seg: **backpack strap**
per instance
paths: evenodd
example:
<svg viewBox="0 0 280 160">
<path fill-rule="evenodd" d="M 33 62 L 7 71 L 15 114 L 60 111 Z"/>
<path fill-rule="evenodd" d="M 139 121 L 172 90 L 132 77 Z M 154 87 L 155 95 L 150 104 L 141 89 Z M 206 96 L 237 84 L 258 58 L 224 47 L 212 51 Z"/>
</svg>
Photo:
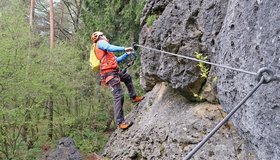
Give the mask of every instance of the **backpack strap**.
<svg viewBox="0 0 280 160">
<path fill-rule="evenodd" d="M 100 87 L 101 87 L 103 78 L 101 74 L 102 68 L 102 62 L 101 64 L 102 59 L 106 56 L 108 52 L 106 50 L 105 53 L 100 60 L 99 74 L 98 87 L 98 98 L 100 103 L 100 94 L 101 96 Z M 95 49 L 97 43 L 95 43 L 94 48 Z M 96 52 L 95 53 L 96 55 Z"/>
</svg>

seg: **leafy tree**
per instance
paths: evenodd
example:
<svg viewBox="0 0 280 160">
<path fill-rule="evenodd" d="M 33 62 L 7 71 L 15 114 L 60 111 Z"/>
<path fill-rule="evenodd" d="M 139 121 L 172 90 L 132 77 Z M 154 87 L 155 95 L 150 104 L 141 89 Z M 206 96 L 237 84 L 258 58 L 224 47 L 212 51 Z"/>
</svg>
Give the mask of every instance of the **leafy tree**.
<svg viewBox="0 0 280 160">
<path fill-rule="evenodd" d="M 83 15 L 76 32 L 70 29 L 66 31 L 73 33 L 68 40 L 57 37 L 54 47 L 51 51 L 49 47 L 49 37 L 48 28 L 38 31 L 40 25 L 44 26 L 48 26 L 48 21 L 42 21 L 38 16 L 48 15 L 48 13 L 39 12 L 37 9 L 43 6 L 48 9 L 46 1 L 40 0 L 36 1 L 36 7 L 34 21 L 34 30 L 30 30 L 30 25 L 27 18 L 29 14 L 28 1 L 18 0 L 0 1 L 0 98 L 0 159 L 39 159 L 41 152 L 41 147 L 47 145 L 54 145 L 56 140 L 64 136 L 70 136 L 76 141 L 79 148 L 86 153 L 100 151 L 105 144 L 109 134 L 105 134 L 106 130 L 110 129 L 113 118 L 111 95 L 109 89 L 101 89 L 101 93 L 103 98 L 99 99 L 97 93 L 97 82 L 99 77 L 92 72 L 88 64 L 88 56 L 89 36 L 93 30 L 101 29 L 112 36 L 112 40 L 116 43 L 129 45 L 133 38 L 137 36 L 138 21 L 141 9 L 140 5 L 135 5 L 136 1 L 95 1 L 84 0 L 84 7 L 82 11 Z M 53 140 L 48 139 L 48 110 L 51 104 L 53 107 Z M 58 13 L 60 4 L 55 4 L 55 21 L 59 19 Z M 97 12 L 98 6 L 106 6 L 102 12 Z M 73 28 L 68 24 L 60 25 L 64 28 Z M 59 23 L 55 23 L 56 30 L 57 32 Z M 136 88 L 141 87 L 136 82 Z M 132 74 L 139 77 L 136 72 Z M 69 18 L 69 13 L 65 18 Z M 100 20 L 96 22 L 96 17 Z M 70 6 L 75 5 L 72 2 Z"/>
</svg>

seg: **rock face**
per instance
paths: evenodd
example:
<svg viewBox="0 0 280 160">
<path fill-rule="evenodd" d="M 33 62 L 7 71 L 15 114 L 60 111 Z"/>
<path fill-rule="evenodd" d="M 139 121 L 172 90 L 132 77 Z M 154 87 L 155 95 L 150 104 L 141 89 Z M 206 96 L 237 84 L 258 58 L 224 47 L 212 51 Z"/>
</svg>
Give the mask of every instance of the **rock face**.
<svg viewBox="0 0 280 160">
<path fill-rule="evenodd" d="M 226 12 L 227 5 L 227 1 L 223 0 L 198 1 L 194 0 L 187 0 L 185 1 L 175 0 L 173 1 L 149 1 L 144 9 L 144 13 L 150 13 L 148 14 L 144 14 L 142 21 L 143 28 L 141 33 L 140 44 L 182 55 L 194 57 L 194 53 L 197 52 L 204 54 L 205 56 L 212 57 L 215 50 L 215 38 L 221 29 Z M 151 90 L 152 88 L 157 82 L 164 81 L 168 82 L 172 87 L 181 91 L 181 94 L 190 99 L 201 90 L 202 85 L 204 82 L 199 75 L 199 70 L 196 62 L 148 50 L 142 50 L 141 63 L 142 61 L 142 80 L 141 82 L 145 90 Z M 149 19 L 150 15 L 158 15 L 158 19 L 154 21 L 153 25 L 150 28 L 145 22 L 145 20 Z"/>
<path fill-rule="evenodd" d="M 196 51 L 208 57 L 209 61 L 247 70 L 252 72 L 256 72 L 262 67 L 270 67 L 278 76 L 280 71 L 280 14 L 279 10 L 280 6 L 279 0 L 272 0 L 268 1 L 258 0 L 244 1 L 246 0 L 210 0 L 206 1 L 186 0 L 166 0 L 162 1 L 158 0 L 149 0 L 146 4 L 141 22 L 143 28 L 141 32 L 140 44 L 150 47 L 182 55 L 193 56 Z M 234 123 L 242 137 L 246 139 L 248 147 L 254 150 L 258 159 L 266 159 L 271 160 L 280 159 L 280 117 L 280 99 L 279 82 L 274 82 L 261 86 L 258 90 L 235 115 L 231 119 Z M 201 93 L 204 85 L 205 81 L 199 77 L 199 70 L 194 62 L 184 59 L 153 51 L 142 49 L 141 53 L 142 71 L 142 78 L 141 83 L 147 91 L 151 90 L 157 83 L 166 82 L 173 88 L 177 90 L 182 95 L 192 100 L 194 94 Z M 215 67 L 211 67 L 210 76 L 218 76 L 217 92 L 221 103 L 224 109 L 228 112 L 250 91 L 257 82 L 255 76 Z M 151 15 L 156 15 L 158 18 L 153 22 L 152 26 L 148 26 L 147 21 Z M 206 83 L 211 83 L 210 77 Z"/>
<path fill-rule="evenodd" d="M 173 89 L 164 83 L 158 83 L 151 92 L 147 94 L 145 99 L 126 118 L 135 122 L 132 127 L 125 131 L 117 130 L 113 133 L 103 152 L 103 156 L 107 158 L 116 160 L 131 159 L 175 160 L 184 158 L 189 151 L 215 126 L 225 115 L 220 106 L 206 103 L 200 104 L 194 104 L 189 102 L 174 89 Z M 231 124 L 227 124 L 214 136 L 210 140 L 193 158 L 196 160 L 206 159 L 211 160 L 223 159 L 230 160 L 240 159 L 245 160 L 254 160 L 255 156 L 244 149 L 244 142 L 238 134 Z"/>
<path fill-rule="evenodd" d="M 270 67 L 278 76 L 280 72 L 280 14 L 279 9 L 280 5 L 279 0 L 263 1 L 260 0 L 254 1 L 231 0 L 228 4 L 227 12 L 217 44 L 217 61 L 235 67 L 244 69 L 250 71 L 256 72 L 262 67 Z M 247 139 L 251 146 L 256 152 L 259 159 L 273 160 L 280 159 L 280 97 L 280 82 L 273 82 L 262 86 L 258 90 L 236 114 L 232 119 L 234 123 L 239 129 L 241 135 Z M 257 83 L 254 76 L 222 69 L 218 70 L 219 79 L 218 90 L 221 103 L 226 110 L 230 111 Z"/>
</svg>

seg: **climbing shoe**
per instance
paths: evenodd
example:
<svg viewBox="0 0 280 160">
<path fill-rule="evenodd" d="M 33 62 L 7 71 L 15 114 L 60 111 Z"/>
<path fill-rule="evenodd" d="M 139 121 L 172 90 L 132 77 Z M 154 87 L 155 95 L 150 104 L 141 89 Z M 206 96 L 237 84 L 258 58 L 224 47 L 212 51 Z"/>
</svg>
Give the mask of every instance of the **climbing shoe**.
<svg viewBox="0 0 280 160">
<path fill-rule="evenodd" d="M 131 122 L 123 122 L 118 125 L 120 129 L 125 130 L 129 128 L 131 126 L 132 126 L 133 123 Z"/>
<path fill-rule="evenodd" d="M 136 97 L 132 99 L 133 104 L 134 103 L 141 102 L 144 98 L 145 97 L 136 96 Z"/>
</svg>

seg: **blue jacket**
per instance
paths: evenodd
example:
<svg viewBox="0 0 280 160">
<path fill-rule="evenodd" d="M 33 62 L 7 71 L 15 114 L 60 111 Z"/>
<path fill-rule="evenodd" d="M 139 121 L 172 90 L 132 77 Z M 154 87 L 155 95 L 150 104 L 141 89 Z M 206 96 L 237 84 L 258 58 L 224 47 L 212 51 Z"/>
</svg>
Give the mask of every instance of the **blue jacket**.
<svg viewBox="0 0 280 160">
<path fill-rule="evenodd" d="M 98 48 L 104 50 L 108 52 L 123 52 L 125 48 L 123 47 L 118 46 L 109 44 L 106 40 L 99 40 L 97 44 Z M 125 52 L 124 54 L 118 57 L 116 57 L 117 62 L 120 63 L 124 61 L 128 56 L 127 52 L 126 54 Z"/>
</svg>

